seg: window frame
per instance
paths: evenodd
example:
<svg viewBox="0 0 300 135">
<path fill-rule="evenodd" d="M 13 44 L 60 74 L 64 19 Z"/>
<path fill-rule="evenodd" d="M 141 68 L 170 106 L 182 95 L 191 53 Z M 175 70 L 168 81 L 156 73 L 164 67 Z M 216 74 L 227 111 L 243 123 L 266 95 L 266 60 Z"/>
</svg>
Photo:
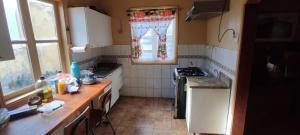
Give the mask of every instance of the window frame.
<svg viewBox="0 0 300 135">
<path fill-rule="evenodd" d="M 59 10 L 58 5 L 59 7 L 59 3 L 57 1 L 47 0 L 37 0 L 39 1 L 48 3 L 53 5 L 54 10 L 55 22 L 56 26 L 57 38 L 56 40 L 36 40 L 34 36 L 33 28 L 30 16 L 29 6 L 28 4 L 28 0 L 17 0 L 18 6 L 20 11 L 19 11 L 21 16 L 21 20 L 23 24 L 23 28 L 25 39 L 23 40 L 11 40 L 11 44 L 26 44 L 27 50 L 28 48 L 28 53 L 33 81 L 37 81 L 41 75 L 41 71 L 39 59 L 38 57 L 37 46 L 38 43 L 56 43 L 58 44 L 58 48 L 60 61 L 61 70 L 65 72 L 67 71 L 65 61 L 66 61 L 64 53 L 64 48 L 62 39 L 61 24 Z M 13 100 L 14 98 L 21 97 L 24 95 L 36 92 L 35 87 L 34 89 L 34 84 L 27 86 L 17 90 L 14 92 L 9 93 L 5 96 L 2 90 L 3 89 L 0 89 L 3 94 L 3 97 L 4 101 Z"/>
<path fill-rule="evenodd" d="M 175 19 L 174 24 L 175 27 L 174 34 L 175 32 L 174 39 L 175 37 L 174 42 L 174 58 L 173 60 L 165 61 L 157 60 L 145 61 L 143 60 L 139 61 L 139 59 L 135 59 L 131 58 L 131 64 L 136 65 L 174 65 L 178 64 L 178 11 L 179 11 L 177 7 L 164 6 L 162 7 L 151 7 L 135 8 L 130 8 L 133 10 L 137 10 L 154 9 L 161 9 L 172 8 L 176 9 L 175 15 Z M 131 25 L 130 26 L 131 28 Z"/>
</svg>

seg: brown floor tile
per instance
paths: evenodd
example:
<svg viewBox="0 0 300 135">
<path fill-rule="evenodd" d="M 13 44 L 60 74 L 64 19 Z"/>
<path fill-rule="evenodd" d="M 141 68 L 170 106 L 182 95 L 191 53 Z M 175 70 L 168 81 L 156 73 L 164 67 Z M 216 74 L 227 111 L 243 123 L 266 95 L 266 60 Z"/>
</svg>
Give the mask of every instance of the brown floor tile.
<svg viewBox="0 0 300 135">
<path fill-rule="evenodd" d="M 173 119 L 173 104 L 172 106 L 173 101 L 172 99 L 162 98 L 152 98 L 130 97 L 124 97 L 122 96 L 114 106 L 111 111 L 111 117 L 113 125 L 116 131 L 116 135 L 192 135 L 187 132 L 186 124 L 186 120 Z M 111 135 L 112 131 L 109 126 L 105 127 L 97 128 L 96 133 L 98 135 Z"/>
<path fill-rule="evenodd" d="M 153 135 L 175 135 L 176 133 L 176 131 L 172 130 L 156 130 L 158 129 L 154 130 Z"/>
<path fill-rule="evenodd" d="M 159 119 L 161 120 L 156 120 L 154 123 L 154 129 L 158 129 L 169 130 L 173 129 L 171 127 L 171 119 Z"/>
<path fill-rule="evenodd" d="M 137 135 L 153 135 L 153 128 L 135 128 L 134 134 Z"/>
<path fill-rule="evenodd" d="M 119 135 L 133 135 L 135 131 L 134 128 L 123 127 L 119 127 L 116 134 Z"/>
</svg>

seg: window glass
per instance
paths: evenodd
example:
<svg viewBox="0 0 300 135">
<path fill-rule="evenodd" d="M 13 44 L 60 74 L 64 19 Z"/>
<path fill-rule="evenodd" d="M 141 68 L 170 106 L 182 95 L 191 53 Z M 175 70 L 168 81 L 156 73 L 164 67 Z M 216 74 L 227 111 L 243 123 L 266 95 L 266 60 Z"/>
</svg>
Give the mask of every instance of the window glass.
<svg viewBox="0 0 300 135">
<path fill-rule="evenodd" d="M 34 36 L 36 40 L 55 40 L 57 39 L 56 22 L 55 18 L 54 9 L 53 5 L 45 2 L 41 2 L 36 0 L 28 0 L 29 9 L 30 11 L 31 21 L 33 26 Z"/>
<path fill-rule="evenodd" d="M 60 57 L 59 52 L 59 48 L 57 43 L 38 43 L 37 46 L 38 56 L 41 69 L 42 75 L 47 78 L 48 78 L 54 75 L 59 71 L 61 71 Z"/>
<path fill-rule="evenodd" d="M 8 24 L 9 32 L 11 40 L 24 40 L 25 38 L 24 34 L 23 25 L 22 19 L 20 14 L 20 10 L 17 2 L 19 1 L 15 0 L 3 0 L 6 17 L 7 23 Z"/>
<path fill-rule="evenodd" d="M 159 36 L 158 35 L 153 29 L 149 29 L 145 35 L 140 39 L 140 42 L 142 54 L 139 58 L 139 61 L 143 62 L 160 61 L 162 60 L 158 58 L 157 57 L 157 52 L 159 40 Z M 167 30 L 167 35 L 166 33 L 167 38 L 166 42 L 167 50 L 167 58 L 164 60 L 166 61 L 170 61 L 175 59 L 175 46 L 176 48 L 175 41 L 175 20 L 176 19 L 172 20 Z"/>
<path fill-rule="evenodd" d="M 15 57 L 15 60 L 4 61 L 0 61 L 0 78 L 1 88 L 3 92 L 6 99 L 14 98 L 14 97 L 24 93 L 25 88 L 34 84 L 36 78 L 33 77 L 36 75 L 42 75 L 48 78 L 54 75 L 58 71 L 62 70 L 60 55 L 59 41 L 57 36 L 56 19 L 54 7 L 53 3 L 48 3 L 44 1 L 32 0 L 27 0 L 29 4 L 19 4 L 24 0 L 3 0 L 5 12 L 9 30 L 10 37 L 12 40 L 12 45 Z M 29 12 L 24 14 L 30 14 L 30 18 L 22 18 L 23 12 L 19 12 L 23 9 L 29 8 Z M 31 32 L 25 33 L 24 28 L 28 29 L 33 31 L 32 35 L 24 35 L 27 34 L 31 34 Z M 40 66 L 40 71 L 33 70 L 32 71 L 33 67 Z M 29 56 L 38 56 L 38 61 L 30 59 L 33 59 Z M 23 24 L 24 21 L 31 23 L 32 27 Z M 36 47 L 37 50 L 32 50 Z"/>
<path fill-rule="evenodd" d="M 173 20 L 170 24 L 170 25 L 167 31 L 167 43 L 166 41 L 167 50 L 168 58 L 166 59 L 174 59 L 176 54 L 175 53 L 175 49 L 176 45 L 175 47 L 176 42 L 175 39 L 176 41 L 175 36 L 175 20 Z"/>
<path fill-rule="evenodd" d="M 21 88 L 23 88 L 30 85 L 34 83 L 34 81 L 31 68 L 30 63 L 28 52 L 27 45 L 23 44 L 14 44 L 13 47 L 15 58 L 14 60 L 5 61 L 1 61 L 0 64 L 0 79 L 2 88 L 4 95 L 6 95 L 12 92 L 14 92 Z"/>
<path fill-rule="evenodd" d="M 157 52 L 154 50 L 157 50 L 158 43 L 159 39 L 158 35 L 154 32 L 155 31 L 151 29 L 141 38 L 140 42 L 142 51 L 142 54 L 139 59 L 144 60 L 152 60 L 156 58 L 156 56 Z"/>
</svg>

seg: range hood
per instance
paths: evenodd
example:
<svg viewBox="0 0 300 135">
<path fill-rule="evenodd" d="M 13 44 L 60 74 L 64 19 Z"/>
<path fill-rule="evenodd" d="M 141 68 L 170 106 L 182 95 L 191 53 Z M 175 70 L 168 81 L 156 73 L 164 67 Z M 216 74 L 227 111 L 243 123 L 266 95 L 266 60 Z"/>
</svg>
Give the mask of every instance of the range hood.
<svg viewBox="0 0 300 135">
<path fill-rule="evenodd" d="M 217 16 L 221 15 L 223 10 L 225 11 L 229 11 L 229 6 L 230 0 L 194 0 L 193 5 L 193 6 L 189 12 L 187 14 L 186 21 L 189 21 L 199 19 L 206 19 Z"/>
</svg>

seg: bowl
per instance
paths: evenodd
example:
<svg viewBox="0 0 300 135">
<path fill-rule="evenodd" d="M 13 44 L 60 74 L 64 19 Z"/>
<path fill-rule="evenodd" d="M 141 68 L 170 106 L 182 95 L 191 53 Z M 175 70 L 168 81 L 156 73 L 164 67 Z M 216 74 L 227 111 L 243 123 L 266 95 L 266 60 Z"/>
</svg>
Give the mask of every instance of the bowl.
<svg viewBox="0 0 300 135">
<path fill-rule="evenodd" d="M 28 103 L 29 106 L 37 105 L 41 105 L 42 103 L 42 101 L 41 97 L 37 96 L 36 96 L 29 98 Z"/>
</svg>

